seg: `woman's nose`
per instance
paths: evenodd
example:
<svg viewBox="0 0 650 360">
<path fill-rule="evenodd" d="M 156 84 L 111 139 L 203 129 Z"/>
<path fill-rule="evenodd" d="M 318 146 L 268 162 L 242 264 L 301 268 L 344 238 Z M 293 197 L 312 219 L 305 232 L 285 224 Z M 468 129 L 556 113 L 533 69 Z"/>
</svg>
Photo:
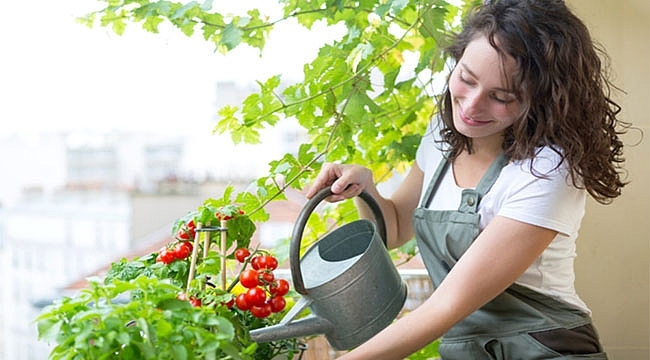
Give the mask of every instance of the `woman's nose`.
<svg viewBox="0 0 650 360">
<path fill-rule="evenodd" d="M 475 91 L 467 94 L 465 98 L 464 110 L 467 115 L 471 115 L 480 112 L 483 102 L 483 97 L 480 91 Z"/>
</svg>

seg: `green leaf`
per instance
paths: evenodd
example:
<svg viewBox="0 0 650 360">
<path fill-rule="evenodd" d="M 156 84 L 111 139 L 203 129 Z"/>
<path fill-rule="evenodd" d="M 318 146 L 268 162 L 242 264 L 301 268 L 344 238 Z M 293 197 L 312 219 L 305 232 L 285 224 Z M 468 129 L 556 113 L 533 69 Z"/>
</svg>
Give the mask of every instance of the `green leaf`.
<svg viewBox="0 0 650 360">
<path fill-rule="evenodd" d="M 192 307 L 190 303 L 189 302 L 180 300 L 176 298 L 167 298 L 169 299 L 164 299 L 159 302 L 158 301 L 157 308 L 158 308 L 162 310 L 168 310 L 173 311 L 185 309 L 189 309 Z"/>
<path fill-rule="evenodd" d="M 172 359 L 177 360 L 184 360 L 188 359 L 188 354 L 187 350 L 184 345 L 178 344 L 172 344 L 170 348 L 172 357 Z"/>
<path fill-rule="evenodd" d="M 170 20 L 175 20 L 185 16 L 185 13 L 189 10 L 194 8 L 198 6 L 198 4 L 196 1 L 192 1 L 184 5 L 179 8 L 170 16 Z"/>
<path fill-rule="evenodd" d="M 53 319 L 44 319 L 37 322 L 38 339 L 50 342 L 56 340 L 60 333 L 62 325 L 61 321 Z"/>
<path fill-rule="evenodd" d="M 374 48 L 373 44 L 367 43 L 362 43 L 357 45 L 347 58 L 346 61 L 351 69 L 355 72 L 358 70 L 359 63 L 366 59 L 373 54 Z"/>
<path fill-rule="evenodd" d="M 126 345 L 131 343 L 131 337 L 128 333 L 124 332 L 119 332 L 121 333 L 118 333 L 115 339 L 118 343 L 122 345 Z"/>
<path fill-rule="evenodd" d="M 153 33 L 158 33 L 158 25 L 164 21 L 161 17 L 155 16 L 148 16 L 143 24 L 143 29 Z"/>
<path fill-rule="evenodd" d="M 393 0 L 391 5 L 391 9 L 394 14 L 398 14 L 401 11 L 408 5 L 409 1 L 407 0 Z"/>
<path fill-rule="evenodd" d="M 242 33 L 241 29 L 231 22 L 225 26 L 222 32 L 221 40 L 219 42 L 219 47 L 224 46 L 227 50 L 231 50 L 240 44 L 242 40 Z"/>
</svg>

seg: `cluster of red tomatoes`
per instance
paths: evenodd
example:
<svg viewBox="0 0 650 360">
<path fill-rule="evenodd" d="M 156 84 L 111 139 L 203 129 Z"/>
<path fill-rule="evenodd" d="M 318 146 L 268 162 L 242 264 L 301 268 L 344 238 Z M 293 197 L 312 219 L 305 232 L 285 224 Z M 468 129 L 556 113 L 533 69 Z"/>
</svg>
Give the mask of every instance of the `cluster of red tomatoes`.
<svg viewBox="0 0 650 360">
<path fill-rule="evenodd" d="M 166 246 L 161 249 L 160 250 L 156 259 L 157 262 L 161 262 L 165 264 L 169 264 L 177 260 L 185 260 L 192 252 L 193 246 L 190 240 L 194 238 L 196 230 L 193 221 L 190 221 L 182 227 L 178 232 L 176 236 L 178 241 L 172 246 Z"/>
<path fill-rule="evenodd" d="M 273 271 L 278 267 L 278 261 L 274 256 L 266 254 L 258 254 L 250 258 L 251 254 L 249 250 L 245 248 L 240 248 L 235 251 L 235 258 L 241 263 L 249 262 L 251 268 L 241 270 L 239 278 L 240 283 L 248 290 L 238 295 L 235 299 L 235 303 L 238 308 L 243 311 L 250 311 L 252 315 L 258 318 L 263 318 L 267 317 L 273 313 L 281 312 L 286 306 L 286 301 L 283 296 L 289 292 L 289 284 L 287 280 L 283 279 L 275 279 Z"/>
<path fill-rule="evenodd" d="M 193 247 L 190 241 L 181 241 L 170 247 L 164 247 L 160 250 L 156 259 L 157 262 L 161 262 L 165 264 L 169 264 L 177 260 L 183 260 L 187 258 L 192 253 Z"/>
</svg>

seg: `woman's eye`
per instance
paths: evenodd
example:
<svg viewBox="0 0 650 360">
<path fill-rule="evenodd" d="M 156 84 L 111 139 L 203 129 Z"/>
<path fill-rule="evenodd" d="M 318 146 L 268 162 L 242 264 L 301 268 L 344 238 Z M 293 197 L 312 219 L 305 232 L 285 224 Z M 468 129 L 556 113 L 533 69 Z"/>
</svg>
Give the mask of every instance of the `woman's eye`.
<svg viewBox="0 0 650 360">
<path fill-rule="evenodd" d="M 494 100 L 498 102 L 503 104 L 507 104 L 515 100 L 512 97 L 508 96 L 501 96 L 497 94 L 492 94 L 491 97 Z"/>
<path fill-rule="evenodd" d="M 492 98 L 496 101 L 500 103 L 506 103 L 509 101 L 496 95 L 493 95 Z"/>
<path fill-rule="evenodd" d="M 464 77 L 465 76 L 461 73 L 459 76 L 459 77 L 461 81 L 462 82 L 469 85 L 473 85 L 474 84 L 473 81 L 470 80 Z"/>
</svg>

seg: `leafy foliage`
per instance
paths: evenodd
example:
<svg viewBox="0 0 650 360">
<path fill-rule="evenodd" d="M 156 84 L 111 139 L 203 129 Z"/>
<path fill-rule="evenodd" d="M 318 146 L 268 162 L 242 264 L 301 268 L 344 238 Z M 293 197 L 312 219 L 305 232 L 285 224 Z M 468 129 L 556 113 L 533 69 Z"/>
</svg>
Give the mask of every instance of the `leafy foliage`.
<svg viewBox="0 0 650 360">
<path fill-rule="evenodd" d="M 222 358 L 264 360 L 280 355 L 291 357 L 301 351 L 298 339 L 290 339 L 258 344 L 250 340 L 249 330 L 277 324 L 290 308 L 280 308 L 262 317 L 233 306 L 235 297 L 246 290 L 238 284 L 239 274 L 248 263 L 247 259 L 239 270 L 226 267 L 226 258 L 235 260 L 232 251 L 219 252 L 213 249 L 222 242 L 203 229 L 202 222 L 213 223 L 220 219 L 220 225 L 228 225 L 228 235 L 232 240 L 226 248 L 247 248 L 256 228 L 247 215 L 234 204 L 216 207 L 219 201 L 207 200 L 205 204 L 177 221 L 174 227 L 174 234 L 194 231 L 194 256 L 202 248 L 204 256 L 199 257 L 183 255 L 168 262 L 159 256 L 164 250 L 131 260 L 125 259 L 113 263 L 103 281 L 91 278 L 88 288 L 82 290 L 78 296 L 66 297 L 47 307 L 36 320 L 40 340 L 56 344 L 49 355 L 51 359 L 216 359 Z M 226 279 L 226 274 L 237 274 L 230 284 L 215 285 L 212 279 Z M 259 256 L 267 257 L 268 252 L 255 249 L 249 259 Z M 189 243 L 193 240 L 181 240 L 177 237 L 171 244 Z M 216 229 L 220 235 L 225 229 L 220 227 Z M 188 223 L 201 224 L 195 228 Z"/>
<path fill-rule="evenodd" d="M 288 186 L 300 189 L 315 175 L 323 161 L 336 161 L 367 164 L 380 182 L 398 173 L 403 173 L 412 162 L 421 136 L 436 109 L 435 97 L 441 90 L 435 80 L 445 76 L 445 57 L 442 50 L 449 37 L 458 26 L 460 17 L 480 1 L 476 0 L 461 2 L 459 6 L 442 0 L 277 0 L 283 16 L 278 19 L 271 19 L 257 9 L 249 9 L 245 15 L 221 13 L 212 9 L 213 1 L 180 3 L 168 1 L 134 0 L 104 0 L 106 7 L 79 20 L 89 26 L 97 24 L 112 28 L 119 34 L 124 33 L 127 23 L 139 23 L 145 30 L 156 33 L 163 24 L 174 26 L 190 37 L 198 32 L 219 51 L 225 53 L 239 46 L 249 46 L 262 51 L 275 24 L 292 19 L 309 30 L 316 22 L 346 30 L 340 39 L 322 46 L 317 57 L 303 66 L 303 80 L 299 83 L 284 85 L 279 74 L 258 82 L 259 91 L 251 94 L 240 104 L 229 104 L 218 110 L 219 119 L 214 129 L 214 133 L 228 133 L 235 143 L 260 143 L 260 131 L 285 119 L 293 118 L 305 129 L 307 136 L 301 148 L 269 164 L 268 175 L 258 179 L 255 187 L 237 200 L 250 213 L 264 221 L 264 206 L 270 201 L 284 198 L 283 192 Z"/>
<path fill-rule="evenodd" d="M 177 297 L 182 288 L 158 278 L 141 275 L 131 281 L 113 280 L 105 284 L 97 280 L 90 281 L 90 288 L 83 291 L 80 296 L 64 298 L 50 307 L 38 319 L 39 339 L 57 344 L 49 355 L 52 359 L 220 359 L 228 357 L 234 359 L 268 359 L 279 353 L 293 354 L 299 351 L 295 342 L 283 341 L 273 343 L 257 344 L 250 340 L 247 330 L 265 326 L 278 320 L 283 315 L 275 314 L 273 319 L 258 319 L 247 313 L 231 310 L 222 305 L 197 307 Z M 129 294 L 135 292 L 142 295 L 137 301 L 129 300 Z"/>
<path fill-rule="evenodd" d="M 96 282 L 91 283 L 92 288 L 83 292 L 79 298 L 65 298 L 57 311 L 43 316 L 39 322 L 39 332 L 44 339 L 53 340 L 59 343 L 52 353 L 52 358 L 73 358 L 68 356 L 74 354 L 74 358 L 97 359 L 111 358 L 118 353 L 124 358 L 156 359 L 161 358 L 187 359 L 189 354 L 196 353 L 204 355 L 212 353 L 214 349 L 221 348 L 228 352 L 235 351 L 228 343 L 233 339 L 234 331 L 231 322 L 215 313 L 192 307 L 189 303 L 175 299 L 178 288 L 170 284 L 159 283 L 158 279 L 141 276 L 130 282 L 114 281 L 108 286 L 101 286 Z M 119 295 L 136 289 L 148 296 L 140 302 L 126 302 L 121 304 L 115 300 Z M 109 336 L 97 336 L 107 331 Z M 97 324 L 105 328 L 98 331 Z"/>
</svg>

